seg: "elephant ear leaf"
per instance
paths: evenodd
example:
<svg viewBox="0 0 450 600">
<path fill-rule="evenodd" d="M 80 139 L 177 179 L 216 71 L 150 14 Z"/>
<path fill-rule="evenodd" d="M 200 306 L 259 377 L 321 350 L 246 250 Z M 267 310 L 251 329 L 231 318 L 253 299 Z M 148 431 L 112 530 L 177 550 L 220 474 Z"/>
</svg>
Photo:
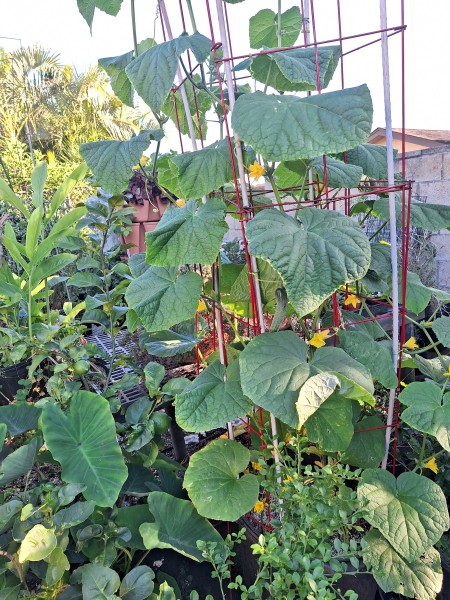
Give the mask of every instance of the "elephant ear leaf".
<svg viewBox="0 0 450 600">
<path fill-rule="evenodd" d="M 55 404 L 47 403 L 42 412 L 42 427 L 46 444 L 54 459 L 60 463 L 62 468 L 62 479 L 67 482 L 85 485 L 84 497 L 95 502 L 99 506 L 109 507 L 113 505 L 117 498 L 128 473 L 121 450 L 116 438 L 116 429 L 108 401 L 99 395 L 85 391 L 75 392 L 72 397 L 69 410 L 66 414 Z"/>
</svg>

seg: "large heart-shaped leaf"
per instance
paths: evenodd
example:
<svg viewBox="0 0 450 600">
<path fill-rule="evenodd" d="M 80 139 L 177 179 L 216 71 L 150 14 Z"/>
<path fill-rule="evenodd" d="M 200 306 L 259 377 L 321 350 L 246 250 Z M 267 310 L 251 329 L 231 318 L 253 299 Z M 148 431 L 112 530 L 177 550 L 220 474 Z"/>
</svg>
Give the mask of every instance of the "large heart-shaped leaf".
<svg viewBox="0 0 450 600">
<path fill-rule="evenodd" d="M 440 487 L 429 479 L 423 476 L 410 472 L 402 473 L 397 479 L 389 472 L 379 469 L 367 469 L 362 475 L 358 490 L 358 497 L 364 503 L 366 520 L 380 531 L 399 554 L 409 562 L 415 561 L 434 544 L 439 540 L 443 533 L 449 526 L 449 518 L 446 499 Z"/>
<path fill-rule="evenodd" d="M 246 468 L 250 460 L 250 452 L 240 443 L 230 440 L 217 439 L 191 457 L 189 466 L 186 472 L 183 485 L 199 514 L 208 518 L 229 521 L 234 521 L 247 512 L 253 507 L 258 497 L 259 485 L 257 477 L 250 474 L 237 478 L 240 473 Z"/>
<path fill-rule="evenodd" d="M 176 398 L 175 406 L 177 423 L 184 429 L 188 431 L 199 432 L 213 429 L 233 420 L 246 415 L 252 404 L 242 391 L 239 370 L 239 364 L 236 360 L 226 369 L 218 360 L 210 365 L 191 383 Z"/>
<path fill-rule="evenodd" d="M 304 98 L 287 95 L 283 96 L 267 95 L 261 92 L 250 93 L 240 96 L 236 102 L 232 118 L 232 126 L 242 141 L 250 145 L 266 159 L 274 161 L 288 161 L 300 158 L 312 159 L 323 154 L 335 153 L 344 151 L 366 141 L 371 129 L 372 117 L 372 103 L 368 87 L 366 85 Z"/>
<path fill-rule="evenodd" d="M 178 64 L 178 58 L 189 46 L 189 40 L 188 36 L 181 36 L 181 37 L 161 43 L 148 49 L 135 59 L 126 67 L 125 72 L 137 92 L 145 102 L 154 112 L 159 113 L 165 100 L 169 94 L 176 75 Z"/>
<path fill-rule="evenodd" d="M 154 587 L 155 572 L 149 567 L 144 565 L 140 565 L 129 571 L 123 579 L 119 591 L 120 597 L 124 600 L 146 600 L 152 592 Z"/>
<path fill-rule="evenodd" d="M 317 89 L 316 54 L 317 49 L 321 91 L 327 87 L 333 75 L 338 63 L 340 55 L 340 46 L 324 46 L 316 49 L 312 48 L 304 48 L 260 55 L 253 59 L 249 69 L 255 79 L 279 91 L 304 91 Z"/>
<path fill-rule="evenodd" d="M 11 404 L 4 406 L 0 406 L 0 422 L 6 424 L 8 432 L 12 436 L 16 436 L 30 430 L 36 429 L 38 424 L 38 420 L 41 413 L 41 409 L 34 406 L 34 405 L 23 402 Z"/>
<path fill-rule="evenodd" d="M 333 393 L 340 384 L 340 381 L 336 375 L 327 372 L 323 372 L 309 378 L 307 382 L 301 388 L 296 405 L 298 417 L 298 423 L 300 427 L 312 416 Z"/>
<path fill-rule="evenodd" d="M 81 154 L 93 172 L 97 181 L 106 190 L 112 194 L 120 194 L 127 188 L 128 182 L 132 175 L 132 167 L 138 163 L 142 154 L 148 147 L 152 140 L 161 140 L 165 133 L 160 129 L 154 130 L 144 130 L 128 141 L 106 140 L 81 144 L 80 149 Z"/>
<path fill-rule="evenodd" d="M 212 264 L 218 256 L 224 235 L 229 230 L 225 220 L 225 205 L 220 199 L 212 198 L 197 206 L 196 200 L 191 200 L 183 208 L 168 208 L 165 212 L 156 229 L 146 235 L 147 252 L 146 259 L 148 263 L 159 266 L 178 266 L 197 263 Z"/>
<path fill-rule="evenodd" d="M 306 208 L 299 212 L 299 217 L 295 219 L 274 209 L 263 210 L 246 225 L 250 253 L 268 261 L 280 274 L 284 282 L 289 299 L 299 316 L 303 317 L 319 306 L 332 293 L 340 286 L 347 282 L 359 279 L 366 273 L 370 262 L 370 244 L 362 229 L 349 218 L 338 213 L 311 208 Z"/>
<path fill-rule="evenodd" d="M 443 395 L 440 386 L 430 382 L 413 382 L 404 389 L 399 396 L 399 400 L 408 407 L 401 414 L 401 420 L 417 430 L 435 436 L 444 449 L 450 452 L 450 391 Z"/>
<path fill-rule="evenodd" d="M 143 333 L 140 337 L 140 345 L 145 347 L 149 354 L 159 357 L 169 357 L 188 352 L 194 349 L 197 344 L 200 343 L 204 336 L 204 330 L 196 331 L 195 319 L 178 324 L 175 331 L 171 329 L 157 332 L 150 334 Z"/>
<path fill-rule="evenodd" d="M 233 173 L 227 139 L 214 143 L 200 150 L 185 153 L 168 157 L 169 169 L 164 170 L 159 176 L 160 183 L 175 194 L 187 198 L 199 198 L 217 189 L 233 179 Z"/>
<path fill-rule="evenodd" d="M 274 333 L 267 333 L 256 337 L 249 343 L 239 357 L 242 389 L 247 396 L 257 405 L 271 412 L 282 421 L 293 427 L 298 426 L 298 417 L 295 405 L 298 397 L 299 390 L 309 377 L 310 371 L 307 361 L 308 347 L 292 330 Z"/>
<path fill-rule="evenodd" d="M 442 344 L 448 348 L 450 348 L 450 317 L 440 317 L 435 319 L 432 325 L 432 328 L 438 339 Z"/>
<path fill-rule="evenodd" d="M 19 562 L 22 563 L 26 561 L 39 561 L 44 559 L 50 555 L 57 545 L 57 539 L 54 530 L 46 528 L 41 524 L 37 524 L 27 533 L 21 544 L 19 552 Z"/>
<path fill-rule="evenodd" d="M 120 583 L 120 579 L 118 574 L 114 570 L 107 567 L 95 564 L 87 564 L 81 568 L 83 600 L 112 600 L 118 597 L 113 594 L 119 589 Z"/>
<path fill-rule="evenodd" d="M 421 557 L 413 561 L 407 561 L 386 541 L 378 531 L 372 529 L 364 538 L 366 544 L 363 551 L 364 561 L 373 574 L 378 584 L 384 592 L 394 592 L 406 597 L 421 600 L 432 600 L 442 588 L 443 577 L 439 552 L 432 547 L 427 549 Z"/>
<path fill-rule="evenodd" d="M 297 160 L 295 161 L 288 161 L 280 163 L 274 171 L 274 175 L 278 188 L 289 188 L 299 186 L 301 186 L 306 179 L 309 169 L 309 160 Z"/>
<path fill-rule="evenodd" d="M 431 232 L 450 227 L 450 206 L 445 204 L 434 204 L 411 200 L 410 215 L 410 220 L 411 226 L 421 228 Z M 389 201 L 386 197 L 375 201 L 373 205 L 373 214 L 389 221 Z M 396 200 L 396 213 L 397 225 L 401 227 L 402 211 L 402 200 L 397 195 Z"/>
<path fill-rule="evenodd" d="M 336 394 L 334 394 L 324 401 L 320 406 L 308 419 L 304 425 L 309 439 L 317 444 L 321 450 L 329 452 L 334 452 L 346 450 L 351 442 L 354 431 L 352 420 L 352 402 Z"/>
<path fill-rule="evenodd" d="M 79 483 L 87 485 L 82 495 L 88 500 L 94 500 L 98 506 L 112 506 L 118 497 L 121 488 L 127 477 L 127 470 L 120 447 L 117 441 L 115 425 L 108 401 L 97 394 L 85 391 L 73 393 L 68 413 L 64 414 L 58 405 L 47 402 L 42 413 L 42 425 L 45 441 L 53 457 L 62 465 L 62 480 L 71 483 Z"/>
<path fill-rule="evenodd" d="M 250 47 L 254 49 L 259 49 L 265 47 L 273 48 L 278 45 L 277 30 L 276 26 L 277 24 L 278 15 L 270 9 L 263 9 L 250 18 L 249 27 Z M 286 47 L 294 45 L 301 30 L 302 24 L 302 17 L 298 7 L 294 6 L 281 14 L 281 46 Z"/>
<path fill-rule="evenodd" d="M 133 108 L 133 89 L 130 80 L 126 74 L 125 69 L 132 60 L 135 52 L 131 51 L 119 56 L 101 58 L 97 61 L 110 77 L 110 83 L 115 95 L 125 104 Z"/>
<path fill-rule="evenodd" d="M 198 273 L 190 272 L 180 274 L 176 268 L 156 267 L 151 267 L 128 286 L 125 297 L 129 307 L 136 312 L 145 329 L 150 333 L 163 330 L 194 317 L 198 304 L 198 298 L 201 292 L 202 280 Z"/>
<path fill-rule="evenodd" d="M 328 187 L 351 188 L 357 187 L 361 179 L 362 173 L 362 168 L 330 157 L 326 157 L 326 164 L 323 159 L 323 158 L 314 159 L 311 163 L 311 167 L 318 173 L 320 181 L 325 181 L 325 165 L 326 165 L 326 175 Z"/>
<path fill-rule="evenodd" d="M 367 177 L 378 180 L 383 180 L 387 179 L 387 150 L 385 146 L 370 144 L 360 144 L 360 145 L 346 152 L 347 161 L 351 164 L 360 166 Z"/>
<path fill-rule="evenodd" d="M 339 331 L 339 338 L 343 349 L 351 356 L 367 367 L 374 378 L 387 388 L 393 388 L 397 387 L 397 376 L 393 368 L 393 363 L 392 354 L 389 342 L 383 341 L 375 341 L 372 337 L 361 331 L 353 331 L 348 329 Z"/>
<path fill-rule="evenodd" d="M 220 546 L 223 542 L 221 536 L 205 518 L 199 515 L 190 501 L 179 499 L 162 492 L 152 492 L 148 498 L 149 508 L 155 519 L 155 523 L 143 523 L 139 529 L 147 549 L 160 548 L 170 548 L 190 558 L 200 562 L 204 560 L 201 552 L 197 547 L 197 540 L 203 540 L 207 542 L 214 542 Z"/>
<path fill-rule="evenodd" d="M 97 8 L 112 16 L 116 16 L 120 10 L 123 0 L 77 0 L 77 3 L 79 11 L 91 29 L 95 10 Z"/>
<path fill-rule="evenodd" d="M 355 431 L 351 441 L 345 452 L 344 462 L 356 467 L 367 468 L 377 468 L 380 464 L 385 454 L 385 425 L 377 416 L 369 416 L 354 424 Z"/>
</svg>

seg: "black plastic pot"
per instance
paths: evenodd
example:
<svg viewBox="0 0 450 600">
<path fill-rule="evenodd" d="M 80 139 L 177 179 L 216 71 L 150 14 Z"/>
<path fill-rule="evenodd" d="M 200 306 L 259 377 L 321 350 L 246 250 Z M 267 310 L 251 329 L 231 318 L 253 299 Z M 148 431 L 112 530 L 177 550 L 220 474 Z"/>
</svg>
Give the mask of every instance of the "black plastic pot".
<svg viewBox="0 0 450 600">
<path fill-rule="evenodd" d="M 31 359 L 29 359 L 4 368 L 0 368 L 0 405 L 6 405 L 13 401 L 17 392 L 21 387 L 19 383 L 20 380 L 27 379 L 28 369 L 31 363 Z"/>
</svg>

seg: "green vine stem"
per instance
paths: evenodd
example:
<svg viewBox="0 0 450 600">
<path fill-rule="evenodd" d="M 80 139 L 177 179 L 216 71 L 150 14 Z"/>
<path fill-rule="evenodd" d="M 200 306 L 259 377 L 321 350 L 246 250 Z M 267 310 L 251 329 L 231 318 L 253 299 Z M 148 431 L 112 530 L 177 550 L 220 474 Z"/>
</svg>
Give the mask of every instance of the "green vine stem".
<svg viewBox="0 0 450 600">
<path fill-rule="evenodd" d="M 131 0 L 131 18 L 132 22 L 133 40 L 134 47 L 135 57 L 137 57 L 139 53 L 138 51 L 137 32 L 136 22 L 135 5 L 135 0 Z"/>
<path fill-rule="evenodd" d="M 280 192 L 273 176 L 273 174 L 270 169 L 269 169 L 266 161 L 264 161 L 264 165 L 266 170 L 266 176 L 272 188 L 276 200 L 278 205 L 281 212 L 285 212 L 284 209 Z"/>
<path fill-rule="evenodd" d="M 277 22 L 276 33 L 277 31 L 277 44 L 279 48 L 282 47 L 282 40 L 281 19 L 281 0 L 278 0 Z"/>
<path fill-rule="evenodd" d="M 430 335 L 426 328 L 406 314 L 405 316 L 406 320 L 421 329 L 428 339 L 430 343 L 433 347 L 439 359 L 444 370 L 447 370 L 448 366 L 439 350 L 438 349 L 435 342 Z"/>
</svg>

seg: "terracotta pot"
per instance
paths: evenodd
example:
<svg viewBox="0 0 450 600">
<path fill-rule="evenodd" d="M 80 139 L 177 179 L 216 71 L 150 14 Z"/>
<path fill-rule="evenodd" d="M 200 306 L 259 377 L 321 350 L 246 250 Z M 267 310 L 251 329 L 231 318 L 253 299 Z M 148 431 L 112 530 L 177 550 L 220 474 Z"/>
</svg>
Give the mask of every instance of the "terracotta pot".
<svg viewBox="0 0 450 600">
<path fill-rule="evenodd" d="M 141 205 L 137 204 L 131 204 L 129 205 L 135 209 L 135 214 L 133 217 L 133 221 L 137 223 L 139 223 L 144 222 L 149 220 L 149 202 L 145 201 L 143 202 L 145 203 Z"/>
<path fill-rule="evenodd" d="M 170 200 L 168 198 L 162 197 L 156 197 L 156 201 L 161 215 L 162 216 L 167 208 L 170 204 Z"/>
<path fill-rule="evenodd" d="M 150 232 L 154 230 L 158 224 L 159 221 L 153 222 L 146 222 L 142 223 L 145 233 Z"/>
<path fill-rule="evenodd" d="M 131 225 L 131 231 L 124 239 L 125 243 L 129 244 L 133 244 L 135 246 L 128 250 L 130 256 L 141 251 L 140 248 L 143 247 L 145 242 L 144 237 L 144 229 L 141 223 L 138 222 Z"/>
</svg>

